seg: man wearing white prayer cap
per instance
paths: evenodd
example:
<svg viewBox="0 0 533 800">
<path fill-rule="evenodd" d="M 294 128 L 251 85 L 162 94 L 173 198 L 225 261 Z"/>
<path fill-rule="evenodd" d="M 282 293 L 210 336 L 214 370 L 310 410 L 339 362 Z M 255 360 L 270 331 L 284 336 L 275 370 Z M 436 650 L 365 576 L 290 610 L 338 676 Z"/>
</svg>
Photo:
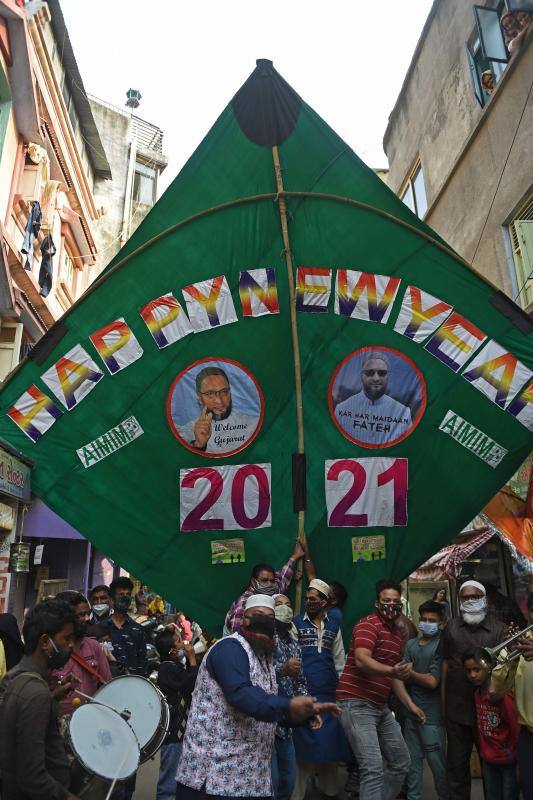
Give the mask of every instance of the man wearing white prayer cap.
<svg viewBox="0 0 533 800">
<path fill-rule="evenodd" d="M 216 643 L 209 651 L 199 669 L 177 774 L 177 800 L 202 800 L 211 796 L 230 798 L 271 797 L 271 762 L 276 724 L 281 721 L 289 724 L 321 724 L 318 715 L 322 712 L 337 714 L 341 711 L 334 703 L 318 703 L 312 696 L 279 697 L 273 659 L 275 640 L 274 598 L 270 595 L 254 594 L 247 598 L 240 630 Z"/>
<path fill-rule="evenodd" d="M 459 600 L 460 616 L 450 620 L 442 633 L 438 651 L 443 659 L 441 679 L 443 706 L 447 735 L 447 773 L 450 798 L 461 800 L 470 800 L 470 760 L 472 749 L 477 737 L 476 714 L 474 700 L 474 689 L 467 679 L 463 664 L 463 654 L 481 647 L 492 647 L 504 640 L 506 631 L 504 624 L 489 615 L 485 587 L 478 581 L 469 579 L 462 583 L 459 590 Z"/>
<path fill-rule="evenodd" d="M 330 584 L 316 578 L 310 581 L 306 596 L 306 614 L 295 616 L 293 623 L 298 633 L 298 641 L 302 654 L 302 666 L 310 693 L 323 701 L 335 700 L 338 676 L 344 668 L 345 654 L 338 618 L 329 618 L 327 609 L 330 592 Z M 297 777 L 291 800 L 304 800 L 308 783 L 316 774 L 316 786 L 324 797 L 331 798 L 338 796 L 338 762 L 346 762 L 352 757 L 349 745 L 339 720 L 330 717 L 325 719 L 323 727 L 318 731 L 300 728 L 294 729 L 293 736 L 297 761 Z"/>
</svg>

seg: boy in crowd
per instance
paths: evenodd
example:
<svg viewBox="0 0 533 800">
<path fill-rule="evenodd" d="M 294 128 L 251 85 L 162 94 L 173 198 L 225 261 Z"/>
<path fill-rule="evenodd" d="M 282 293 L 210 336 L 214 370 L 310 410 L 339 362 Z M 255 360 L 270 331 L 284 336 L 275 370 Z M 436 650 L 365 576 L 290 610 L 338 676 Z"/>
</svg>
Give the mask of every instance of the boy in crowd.
<svg viewBox="0 0 533 800">
<path fill-rule="evenodd" d="M 176 773 L 179 762 L 189 709 L 198 671 L 195 652 L 192 645 L 183 641 L 173 629 L 166 629 L 158 635 L 155 642 L 161 661 L 158 672 L 157 682 L 169 705 L 170 711 L 170 719 L 168 732 L 162 746 L 159 777 L 156 796 L 157 800 L 174 800 L 176 793 Z"/>
<path fill-rule="evenodd" d="M 518 745 L 518 761 L 523 800 L 533 800 L 533 720 L 533 637 L 531 633 L 519 639 L 516 648 L 520 654 L 519 658 L 498 664 L 492 671 L 491 682 L 491 690 L 500 694 L 510 690 L 514 690 L 514 694 L 520 731 Z M 533 625 L 533 593 L 529 592 L 527 603 L 528 623 Z"/>
<path fill-rule="evenodd" d="M 490 671 L 479 662 L 475 650 L 464 653 L 463 662 L 467 678 L 475 688 L 474 696 L 476 707 L 477 726 L 484 779 L 486 800 L 518 800 L 519 792 L 516 772 L 517 748 L 519 729 L 514 699 L 510 692 L 506 692 L 502 695 L 489 694 Z"/>
<path fill-rule="evenodd" d="M 441 657 L 437 653 L 443 621 L 443 609 L 440 603 L 433 601 L 426 601 L 419 608 L 419 637 L 408 640 L 404 653 L 404 659 L 413 665 L 408 682 L 393 681 L 393 690 L 409 711 L 404 727 L 404 737 L 409 750 L 411 761 L 407 781 L 408 790 L 407 794 L 408 800 L 422 800 L 422 788 L 423 761 L 426 759 L 431 770 L 438 800 L 446 800 L 448 796 L 446 773 L 446 736 L 442 717 L 440 691 L 441 669 Z"/>
</svg>

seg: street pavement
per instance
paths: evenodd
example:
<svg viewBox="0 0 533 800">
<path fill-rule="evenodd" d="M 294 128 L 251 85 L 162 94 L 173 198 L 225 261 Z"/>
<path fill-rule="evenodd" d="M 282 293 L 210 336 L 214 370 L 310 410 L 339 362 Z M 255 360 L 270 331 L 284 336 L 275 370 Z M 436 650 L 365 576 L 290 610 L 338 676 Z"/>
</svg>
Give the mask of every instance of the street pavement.
<svg viewBox="0 0 533 800">
<path fill-rule="evenodd" d="M 136 790 L 134 795 L 133 800 L 155 800 L 157 781 L 159 766 L 159 757 L 157 754 L 154 759 L 142 765 L 138 773 Z M 437 800 L 437 795 L 434 790 L 432 776 L 426 764 L 424 770 L 423 800 Z M 477 778 L 472 780 L 472 787 L 471 800 L 483 800 L 483 789 L 481 779 Z M 308 792 L 306 800 L 323 800 L 323 796 L 317 791 Z M 346 800 L 346 794 L 342 791 L 338 794 L 342 800 Z"/>
</svg>

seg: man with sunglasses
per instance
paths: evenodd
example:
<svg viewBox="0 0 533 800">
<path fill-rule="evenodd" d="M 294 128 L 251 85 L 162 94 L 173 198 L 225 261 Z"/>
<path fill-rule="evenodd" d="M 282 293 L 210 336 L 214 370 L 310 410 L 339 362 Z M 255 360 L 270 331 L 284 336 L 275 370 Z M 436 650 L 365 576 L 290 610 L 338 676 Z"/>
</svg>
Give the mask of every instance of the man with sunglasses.
<svg viewBox="0 0 533 800">
<path fill-rule="evenodd" d="M 338 423 L 351 438 L 376 445 L 386 443 L 398 438 L 408 431 L 412 424 L 411 412 L 409 408 L 387 394 L 390 367 L 388 358 L 379 351 L 370 351 L 363 360 L 360 374 L 361 390 L 336 405 L 335 414 Z"/>
<path fill-rule="evenodd" d="M 256 429 L 259 418 L 234 409 L 230 384 L 227 374 L 221 368 L 208 366 L 201 370 L 196 377 L 196 396 L 201 409 L 198 417 L 177 428 L 181 437 L 195 449 L 212 454 L 221 454 L 238 449 L 245 445 Z"/>
</svg>

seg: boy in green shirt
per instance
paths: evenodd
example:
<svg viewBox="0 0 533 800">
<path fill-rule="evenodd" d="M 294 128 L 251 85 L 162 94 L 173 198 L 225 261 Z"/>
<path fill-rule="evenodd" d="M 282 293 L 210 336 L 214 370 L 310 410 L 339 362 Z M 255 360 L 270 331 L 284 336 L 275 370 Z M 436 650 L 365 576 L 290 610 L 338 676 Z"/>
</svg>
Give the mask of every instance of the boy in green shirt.
<svg viewBox="0 0 533 800">
<path fill-rule="evenodd" d="M 422 784 L 423 760 L 426 759 L 432 772 L 438 800 L 447 800 L 445 729 L 442 716 L 440 690 L 441 670 L 441 657 L 437 653 L 443 621 L 443 611 L 441 605 L 434 601 L 428 601 L 419 606 L 419 637 L 408 640 L 403 657 L 406 662 L 412 662 L 413 667 L 409 680 L 405 683 L 395 680 L 392 687 L 409 712 L 404 727 L 404 737 L 411 756 L 411 763 L 407 778 L 408 800 L 422 800 Z"/>
</svg>

